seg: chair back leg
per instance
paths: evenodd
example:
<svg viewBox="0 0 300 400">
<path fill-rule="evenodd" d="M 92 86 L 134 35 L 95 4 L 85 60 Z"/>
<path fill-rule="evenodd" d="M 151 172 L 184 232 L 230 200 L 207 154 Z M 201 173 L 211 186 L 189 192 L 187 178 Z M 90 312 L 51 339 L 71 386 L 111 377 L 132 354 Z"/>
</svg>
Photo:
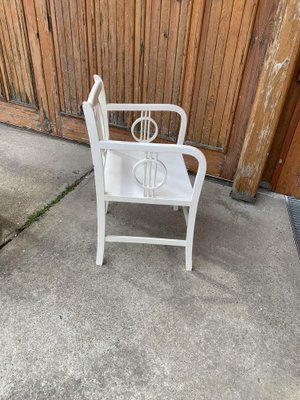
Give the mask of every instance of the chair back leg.
<svg viewBox="0 0 300 400">
<path fill-rule="evenodd" d="M 197 211 L 197 205 L 192 205 L 189 209 L 188 215 L 187 218 L 187 222 L 186 243 L 185 254 L 186 266 L 186 270 L 191 272 L 192 268 L 192 256 L 193 248 L 194 230 Z"/>
<path fill-rule="evenodd" d="M 105 202 L 100 200 L 99 203 L 97 200 L 97 249 L 96 264 L 99 266 L 103 265 L 104 250 L 105 240 L 105 234 L 106 212 L 106 206 Z"/>
</svg>

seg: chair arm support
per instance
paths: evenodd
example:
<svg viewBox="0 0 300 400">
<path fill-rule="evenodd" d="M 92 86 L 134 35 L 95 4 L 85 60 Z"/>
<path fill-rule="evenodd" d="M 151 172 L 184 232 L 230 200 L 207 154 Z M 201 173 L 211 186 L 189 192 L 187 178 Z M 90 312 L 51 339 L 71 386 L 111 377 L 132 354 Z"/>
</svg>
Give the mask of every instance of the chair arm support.
<svg viewBox="0 0 300 400">
<path fill-rule="evenodd" d="M 108 103 L 106 106 L 107 111 L 165 111 L 174 112 L 181 116 L 180 126 L 177 143 L 179 144 L 183 144 L 185 137 L 186 130 L 187 124 L 187 117 L 185 111 L 179 106 L 171 104 L 146 104 L 114 103 Z"/>
</svg>

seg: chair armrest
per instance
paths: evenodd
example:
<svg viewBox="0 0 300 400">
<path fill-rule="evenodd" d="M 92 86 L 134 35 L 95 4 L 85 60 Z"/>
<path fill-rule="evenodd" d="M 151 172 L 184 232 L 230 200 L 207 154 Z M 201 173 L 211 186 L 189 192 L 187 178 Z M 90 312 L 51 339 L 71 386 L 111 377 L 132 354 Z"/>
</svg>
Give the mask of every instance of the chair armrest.
<svg viewBox="0 0 300 400">
<path fill-rule="evenodd" d="M 180 115 L 180 126 L 177 143 L 179 144 L 183 144 L 185 138 L 185 134 L 187 125 L 187 117 L 185 111 L 179 106 L 171 104 L 141 104 L 119 103 L 108 103 L 106 106 L 107 111 L 165 111 L 174 112 Z"/>
</svg>

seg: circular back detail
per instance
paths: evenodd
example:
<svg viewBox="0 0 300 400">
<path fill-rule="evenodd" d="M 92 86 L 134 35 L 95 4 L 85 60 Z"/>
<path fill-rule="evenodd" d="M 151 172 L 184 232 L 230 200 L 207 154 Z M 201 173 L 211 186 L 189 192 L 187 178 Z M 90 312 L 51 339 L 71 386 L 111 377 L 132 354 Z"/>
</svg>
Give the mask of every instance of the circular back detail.
<svg viewBox="0 0 300 400">
<path fill-rule="evenodd" d="M 147 194 L 150 194 L 146 191 L 153 191 L 161 187 L 165 183 L 167 176 L 167 170 L 164 164 L 159 160 L 152 158 L 147 158 L 137 162 L 134 166 L 133 171 L 133 175 L 136 181 L 141 187 L 145 189 Z"/>
<path fill-rule="evenodd" d="M 148 116 L 141 116 L 134 121 L 131 127 L 131 132 L 134 139 L 139 142 L 142 141 L 151 142 L 157 137 L 158 133 L 158 126 L 155 120 L 152 118 Z M 137 136 L 135 132 L 135 128 L 139 123 L 141 124 L 140 137 Z M 151 124 L 153 124 L 155 129 L 154 132 L 151 132 L 151 127 L 150 129 Z"/>
</svg>

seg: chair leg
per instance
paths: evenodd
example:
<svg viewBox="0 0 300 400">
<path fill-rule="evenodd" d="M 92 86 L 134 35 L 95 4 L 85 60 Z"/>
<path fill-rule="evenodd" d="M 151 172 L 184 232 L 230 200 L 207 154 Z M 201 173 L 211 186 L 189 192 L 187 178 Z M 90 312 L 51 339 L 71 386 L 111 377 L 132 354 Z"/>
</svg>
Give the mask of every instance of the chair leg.
<svg viewBox="0 0 300 400">
<path fill-rule="evenodd" d="M 193 245 L 194 231 L 197 208 L 198 207 L 190 207 L 188 217 L 187 223 L 186 244 L 185 252 L 186 270 L 188 271 L 192 271 L 192 259 Z"/>
<path fill-rule="evenodd" d="M 98 207 L 97 212 L 97 250 L 96 263 L 98 266 L 102 266 L 103 264 L 104 251 L 105 239 L 105 228 L 106 210 L 106 206 L 104 202 L 101 202 L 101 205 Z"/>
</svg>

